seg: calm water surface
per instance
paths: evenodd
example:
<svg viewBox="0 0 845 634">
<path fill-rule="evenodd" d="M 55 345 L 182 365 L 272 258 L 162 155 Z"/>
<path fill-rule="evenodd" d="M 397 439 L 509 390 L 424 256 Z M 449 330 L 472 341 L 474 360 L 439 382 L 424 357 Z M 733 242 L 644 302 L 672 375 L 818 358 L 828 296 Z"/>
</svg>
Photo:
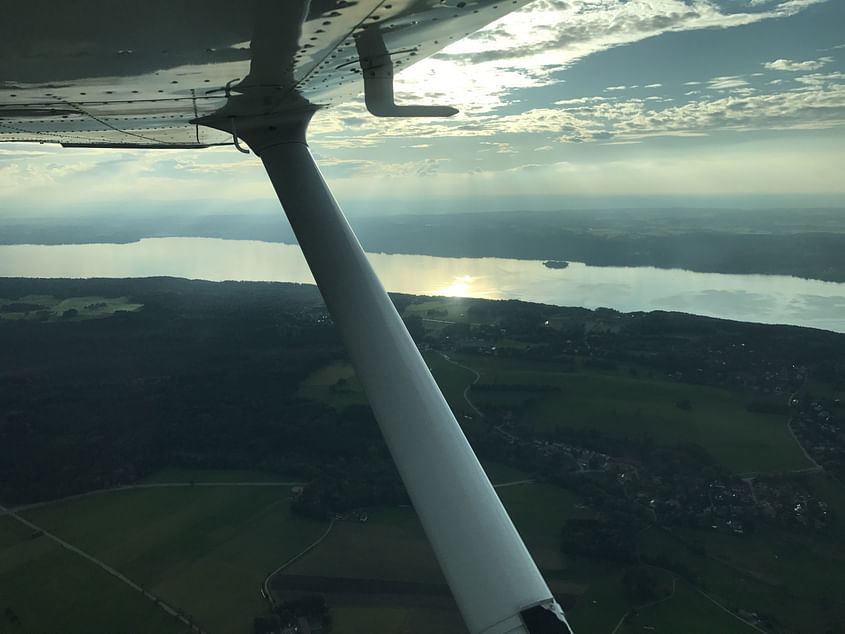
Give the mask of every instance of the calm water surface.
<svg viewBox="0 0 845 634">
<path fill-rule="evenodd" d="M 574 262 L 564 269 L 548 269 L 541 262 L 495 258 L 468 259 L 409 255 L 368 254 L 371 262 L 388 290 L 408 293 L 522 300 L 566 306 L 607 307 L 622 311 L 671 310 L 751 322 L 792 324 L 845 332 L 845 284 L 783 276 L 714 274 L 640 267 L 596 267 Z M 266 242 L 196 238 L 156 238 L 128 244 L 53 245 L 0 245 L 0 277 L 142 277 L 163 275 L 216 281 L 231 280 L 272 281 L 314 283 L 298 246 Z"/>
</svg>

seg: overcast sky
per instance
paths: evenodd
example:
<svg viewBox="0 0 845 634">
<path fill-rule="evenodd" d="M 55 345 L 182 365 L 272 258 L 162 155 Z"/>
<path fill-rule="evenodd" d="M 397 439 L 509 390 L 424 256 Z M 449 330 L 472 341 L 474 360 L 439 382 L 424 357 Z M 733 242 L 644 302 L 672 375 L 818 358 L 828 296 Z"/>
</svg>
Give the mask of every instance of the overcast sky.
<svg viewBox="0 0 845 634">
<path fill-rule="evenodd" d="M 838 0 L 538 0 L 398 76 L 398 100 L 453 105 L 462 112 L 449 120 L 387 120 L 370 117 L 360 99 L 316 115 L 310 130 L 311 147 L 342 206 L 353 215 L 423 211 L 664 205 L 813 206 L 845 205 L 845 2 Z M 182 151 L 65 150 L 42 145 L 0 145 L 0 215 L 81 213 L 89 206 L 154 211 L 175 206 L 224 211 L 275 209 L 275 197 L 258 159 L 229 149 Z"/>
</svg>

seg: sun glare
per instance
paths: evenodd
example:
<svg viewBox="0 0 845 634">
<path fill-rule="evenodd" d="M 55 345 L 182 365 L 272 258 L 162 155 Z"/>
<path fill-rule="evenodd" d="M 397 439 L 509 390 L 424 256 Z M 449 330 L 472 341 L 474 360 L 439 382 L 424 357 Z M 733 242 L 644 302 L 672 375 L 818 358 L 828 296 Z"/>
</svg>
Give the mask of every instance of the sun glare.
<svg viewBox="0 0 845 634">
<path fill-rule="evenodd" d="M 431 291 L 433 294 L 447 296 L 452 296 L 467 297 L 476 296 L 479 294 L 472 292 L 473 277 L 469 275 L 465 275 L 457 277 L 453 280 L 452 284 L 446 287 Z"/>
</svg>

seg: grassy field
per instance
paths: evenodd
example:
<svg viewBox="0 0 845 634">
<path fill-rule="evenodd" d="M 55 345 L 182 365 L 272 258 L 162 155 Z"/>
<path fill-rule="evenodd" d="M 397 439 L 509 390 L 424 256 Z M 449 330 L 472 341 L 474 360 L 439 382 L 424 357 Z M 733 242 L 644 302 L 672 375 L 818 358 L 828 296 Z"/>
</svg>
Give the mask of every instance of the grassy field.
<svg viewBox="0 0 845 634">
<path fill-rule="evenodd" d="M 426 327 L 436 328 L 439 322 L 474 323 L 467 311 L 472 301 L 464 298 L 437 297 L 415 303 L 407 307 L 402 316 L 419 316 L 427 321 Z"/>
<path fill-rule="evenodd" d="M 8 613 L 0 614 L 0 633 L 33 632 L 92 633 L 101 632 L 155 632 L 163 634 L 179 634 L 191 631 L 184 624 L 169 615 L 140 594 L 100 569 L 44 536 L 34 537 L 33 531 L 9 517 L 0 517 L 0 610 L 10 610 L 20 620 L 17 625 L 9 619 Z"/>
<path fill-rule="evenodd" d="M 289 575 L 323 575 L 337 577 L 443 584 L 444 579 L 416 516 L 411 507 L 370 510 L 368 523 L 337 522 L 332 532 L 320 546 L 286 570 Z M 560 571 L 566 567 L 558 545 L 558 534 L 563 521 L 568 518 L 590 516 L 588 511 L 575 509 L 576 501 L 568 492 L 553 486 L 530 484 L 498 489 L 499 494 L 539 566 L 545 570 Z M 390 634 L 401 632 L 464 632 L 463 628 L 451 629 L 445 624 L 454 622 L 454 613 L 437 606 L 419 606 L 415 597 L 399 597 L 384 600 L 384 605 L 344 605 L 331 612 L 337 631 L 345 633 Z M 583 590 L 583 586 L 566 580 L 549 578 L 556 591 L 576 595 Z M 432 629 L 439 622 L 441 629 Z"/>
<path fill-rule="evenodd" d="M 481 372 L 483 384 L 532 385 L 548 385 L 558 387 L 559 391 L 539 393 L 509 389 L 497 392 L 470 390 L 470 399 L 482 406 L 486 403 L 502 407 L 526 408 L 519 423 L 527 433 L 548 432 L 558 427 L 593 427 L 610 436 L 627 437 L 649 434 L 659 443 L 694 442 L 706 448 L 723 466 L 736 472 L 757 472 L 786 471 L 811 466 L 787 430 L 785 417 L 745 411 L 747 397 L 724 389 L 652 379 L 642 379 L 618 374 L 588 371 L 566 372 L 556 371 L 548 364 L 537 364 L 532 368 L 488 357 L 462 355 L 458 361 Z M 682 410 L 675 404 L 686 398 L 692 405 L 691 410 Z"/>
<path fill-rule="evenodd" d="M 424 354 L 424 358 L 437 382 L 440 389 L 455 415 L 461 420 L 463 416 L 477 417 L 476 412 L 469 406 L 464 397 L 464 390 L 475 380 L 475 375 L 472 371 L 455 364 L 436 352 L 429 352 Z"/>
<path fill-rule="evenodd" d="M 783 632 L 818 632 L 835 631 L 845 620 L 845 603 L 841 596 L 842 571 L 845 567 L 845 553 L 841 545 L 824 536 L 803 535 L 772 529 L 759 530 L 753 537 L 741 537 L 710 531 L 679 531 L 678 535 L 688 542 L 698 543 L 704 549 L 694 553 L 659 529 L 651 529 L 640 535 L 640 544 L 650 554 L 665 553 L 671 560 L 685 563 L 699 575 L 699 583 L 712 596 L 735 612 L 743 610 L 767 617 Z"/>
<path fill-rule="evenodd" d="M 296 482 L 302 479 L 294 476 L 286 476 L 274 473 L 258 471 L 228 470 L 185 469 L 177 468 L 165 468 L 141 480 L 140 483 L 179 483 L 202 482 Z"/>
<path fill-rule="evenodd" d="M 749 396 L 714 387 L 635 377 L 616 372 L 562 371 L 551 363 L 507 360 L 475 355 L 451 355 L 453 361 L 480 372 L 482 384 L 529 385 L 550 385 L 560 390 L 540 393 L 513 389 L 494 391 L 471 389 L 476 374 L 449 361 L 437 352 L 428 352 L 424 356 L 448 402 L 462 424 L 479 424 L 478 415 L 463 398 L 466 387 L 471 401 L 477 405 L 524 409 L 518 423 L 527 435 L 551 432 L 557 427 L 592 427 L 612 437 L 634 437 L 648 433 L 659 443 L 693 442 L 707 449 L 724 467 L 738 473 L 791 471 L 811 466 L 787 430 L 785 417 L 746 411 Z M 323 401 L 336 408 L 367 402 L 349 364 L 334 362 L 315 372 L 300 387 L 299 396 Z M 691 403 L 691 410 L 680 409 L 676 403 L 685 399 Z M 338 390 L 337 381 L 345 381 Z"/>
<path fill-rule="evenodd" d="M 210 632 L 249 632 L 253 618 L 266 608 L 258 590 L 266 574 L 314 540 L 325 528 L 325 524 L 290 516 L 288 508 L 288 490 L 283 487 L 221 487 L 136 490 L 105 494 L 39 508 L 24 513 L 28 519 L 111 565 L 134 581 L 181 610 Z"/>
<path fill-rule="evenodd" d="M 619 634 L 640 634 L 645 631 L 659 633 L 712 634 L 716 632 L 723 634 L 754 634 L 755 630 L 747 624 L 725 612 L 686 583 L 679 582 L 671 598 L 651 606 L 639 609 L 637 615 L 628 617 L 622 627 L 618 630 Z"/>
<path fill-rule="evenodd" d="M 286 487 L 190 487 L 145 489 L 97 495 L 29 510 L 25 517 L 106 562 L 186 614 L 210 632 L 249 632 L 252 618 L 266 610 L 258 589 L 265 575 L 321 534 L 326 525 L 289 515 Z M 742 609 L 765 615 L 777 614 L 782 632 L 824 632 L 845 609 L 839 596 L 845 552 L 831 539 L 770 530 L 749 538 L 708 531 L 678 531 L 680 538 L 701 544 L 705 550 L 695 553 L 665 531 L 650 529 L 637 536 L 642 551 L 687 564 L 700 576 L 698 582 L 708 593 L 734 611 Z M 122 623 L 133 622 L 132 631 L 181 632 L 180 624 L 133 591 L 84 560 L 5 517 L 0 517 L 0 595 L 28 627 L 16 630 L 0 619 L 0 631 L 122 631 Z M 576 603 L 568 612 L 576 631 L 608 633 L 631 607 L 620 580 L 627 565 L 561 556 L 558 543 L 560 527 L 568 518 L 593 516 L 570 492 L 544 483 L 504 487 L 497 491 L 556 594 Z M 412 508 L 370 509 L 368 522 L 339 521 L 322 544 L 287 569 L 284 574 L 441 585 L 444 579 Z M 346 593 L 328 596 L 336 632 L 347 634 L 461 633 L 454 609 L 445 608 L 441 599 L 398 594 Z M 672 598 L 642 610 L 618 630 L 632 634 L 647 626 L 663 632 L 750 632 L 750 628 L 712 603 L 688 584 L 679 583 Z M 673 574 L 658 570 L 660 593 L 665 595 Z M 254 474 L 217 472 L 214 478 L 235 481 Z M 158 478 L 195 475 L 208 482 L 201 472 L 167 472 Z"/>
<path fill-rule="evenodd" d="M 532 484 L 497 489 L 499 496 L 539 567 L 545 570 L 560 570 L 566 568 L 566 562 L 560 548 L 560 530 L 566 520 L 573 518 L 586 518 L 593 517 L 593 513 L 581 506 L 577 497 L 564 489 L 546 484 Z"/>
<path fill-rule="evenodd" d="M 351 365 L 345 362 L 337 361 L 324 366 L 310 375 L 299 387 L 298 396 L 323 402 L 338 410 L 353 404 L 368 404 L 366 397 Z M 447 361 L 439 353 L 426 353 L 424 357 L 446 398 L 456 415 L 475 415 L 464 399 L 463 392 L 476 376 L 472 372 Z"/>
<path fill-rule="evenodd" d="M 367 400 L 359 383 L 354 369 L 350 364 L 340 361 L 335 361 L 311 374 L 300 386 L 297 395 L 301 397 L 324 402 L 339 411 L 350 405 L 357 404 L 367 404 Z"/>
<path fill-rule="evenodd" d="M 527 479 L 529 475 L 523 471 L 502 463 L 483 460 L 482 458 L 481 463 L 491 482 L 495 484 L 511 482 Z"/>
<path fill-rule="evenodd" d="M 50 322 L 62 319 L 69 319 L 75 321 L 108 317 L 119 311 L 131 312 L 139 309 L 144 305 L 130 302 L 127 297 L 108 298 L 104 297 L 77 297 L 60 299 L 47 295 L 33 295 L 14 300 L 0 298 L 0 319 L 37 319 Z M 70 314 L 66 311 L 75 311 Z M 16 310 L 19 306 L 22 310 Z"/>
<path fill-rule="evenodd" d="M 331 533 L 321 545 L 287 569 L 289 574 L 362 578 L 433 583 L 443 583 L 443 577 L 413 509 L 409 507 L 370 510 L 368 522 L 344 521 L 336 523 Z"/>
</svg>

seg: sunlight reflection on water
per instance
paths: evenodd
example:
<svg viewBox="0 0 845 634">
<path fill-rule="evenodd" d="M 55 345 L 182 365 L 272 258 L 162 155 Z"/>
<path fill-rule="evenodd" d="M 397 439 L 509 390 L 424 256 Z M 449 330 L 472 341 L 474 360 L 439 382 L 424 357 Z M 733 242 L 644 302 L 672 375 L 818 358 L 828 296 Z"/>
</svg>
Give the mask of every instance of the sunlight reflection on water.
<svg viewBox="0 0 845 634">
<path fill-rule="evenodd" d="M 368 254 L 371 261 L 387 290 L 418 294 L 514 299 L 566 306 L 607 307 L 622 311 L 672 310 L 745 321 L 794 324 L 845 332 L 845 284 L 780 276 L 752 275 L 729 275 L 639 267 L 596 267 L 574 262 L 564 269 L 547 268 L 539 261 L 492 258 L 448 258 L 413 255 Z M 298 246 L 274 243 L 200 238 L 157 238 L 126 244 L 58 245 L 0 245 L 0 277 L 125 277 L 172 276 L 220 281 L 227 280 L 280 281 L 314 283 Z"/>
</svg>

